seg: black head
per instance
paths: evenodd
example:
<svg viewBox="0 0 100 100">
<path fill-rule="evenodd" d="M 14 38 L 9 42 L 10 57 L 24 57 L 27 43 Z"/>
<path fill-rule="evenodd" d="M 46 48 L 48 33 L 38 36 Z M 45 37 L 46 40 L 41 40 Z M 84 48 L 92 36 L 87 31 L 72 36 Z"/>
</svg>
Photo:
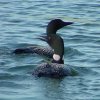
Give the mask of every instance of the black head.
<svg viewBox="0 0 100 100">
<path fill-rule="evenodd" d="M 69 25 L 73 23 L 74 22 L 65 22 L 60 19 L 55 19 L 51 21 L 50 21 L 48 25 L 47 26 L 47 34 L 56 34 L 57 30 L 58 30 L 67 25 Z"/>
</svg>

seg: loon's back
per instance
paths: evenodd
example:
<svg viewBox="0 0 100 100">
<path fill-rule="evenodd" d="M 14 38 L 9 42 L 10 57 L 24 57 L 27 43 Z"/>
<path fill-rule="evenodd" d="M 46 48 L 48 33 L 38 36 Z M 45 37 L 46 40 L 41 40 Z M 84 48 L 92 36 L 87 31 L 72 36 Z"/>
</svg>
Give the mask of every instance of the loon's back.
<svg viewBox="0 0 100 100">
<path fill-rule="evenodd" d="M 31 53 L 33 54 L 34 53 L 45 56 L 51 58 L 52 58 L 54 52 L 52 48 L 48 47 L 46 47 L 38 45 L 34 45 L 29 47 L 23 48 L 19 48 L 13 51 L 15 52 L 12 53 L 18 54 L 22 54 L 26 53 L 24 54 Z"/>
</svg>

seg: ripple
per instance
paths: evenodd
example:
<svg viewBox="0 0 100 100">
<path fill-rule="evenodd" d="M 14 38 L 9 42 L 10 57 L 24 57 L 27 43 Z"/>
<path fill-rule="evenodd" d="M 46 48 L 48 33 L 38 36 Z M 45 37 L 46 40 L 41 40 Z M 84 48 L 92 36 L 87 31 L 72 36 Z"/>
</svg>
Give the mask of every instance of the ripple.
<svg viewBox="0 0 100 100">
<path fill-rule="evenodd" d="M 70 48 L 71 47 L 67 47 L 66 46 L 65 51 L 66 56 L 80 56 L 84 55 L 84 54 L 76 49 Z"/>
<path fill-rule="evenodd" d="M 22 89 L 26 87 L 25 86 L 24 84 L 14 83 L 16 82 L 4 81 L 0 81 L 0 87 L 6 87 L 18 89 Z"/>
<path fill-rule="evenodd" d="M 22 72 L 20 73 L 24 72 L 22 73 L 27 73 L 33 69 L 35 67 L 32 65 L 25 65 L 21 66 L 18 66 L 7 69 L 9 70 L 7 71 L 14 72 L 12 71 L 17 72 Z"/>
<path fill-rule="evenodd" d="M 24 75 L 17 73 L 15 75 L 15 71 L 14 73 L 10 73 L 6 72 L 4 73 L 0 73 L 0 80 L 7 80 L 5 81 L 9 80 L 12 81 L 17 81 L 15 80 L 20 81 L 27 78 L 28 77 L 25 73 Z"/>
</svg>

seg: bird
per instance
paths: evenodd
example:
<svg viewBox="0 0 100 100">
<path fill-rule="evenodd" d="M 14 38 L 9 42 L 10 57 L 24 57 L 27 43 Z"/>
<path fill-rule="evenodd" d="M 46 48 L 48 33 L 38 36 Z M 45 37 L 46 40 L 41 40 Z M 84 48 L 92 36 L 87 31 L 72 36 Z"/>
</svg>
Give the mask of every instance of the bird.
<svg viewBox="0 0 100 100">
<path fill-rule="evenodd" d="M 42 35 L 37 39 L 39 39 L 46 42 L 47 44 L 48 42 L 49 48 L 48 47 L 44 47 L 37 45 L 35 45 L 31 47 L 23 48 L 19 48 L 14 51 L 15 54 L 30 53 L 37 53 L 37 54 L 46 56 L 51 58 L 51 61 L 50 62 L 46 62 L 38 65 L 33 71 L 32 75 L 40 77 L 50 77 L 57 78 L 71 75 L 76 74 L 76 72 L 73 68 L 68 66 L 66 67 L 64 63 L 64 43 L 63 39 L 59 34 L 58 36 L 57 31 L 65 26 L 73 24 L 73 22 L 64 22 L 63 20 L 59 19 L 53 19 L 55 20 L 51 20 L 47 26 L 46 31 L 46 35 Z"/>
<path fill-rule="evenodd" d="M 51 58 L 52 58 L 53 54 L 54 54 L 54 50 L 49 46 L 47 47 L 36 44 L 31 45 L 33 46 L 26 47 L 22 48 L 24 47 L 20 48 L 18 48 L 13 51 L 14 54 L 23 54 L 32 53 L 33 54 L 34 53 L 45 56 Z M 56 36 L 56 32 L 63 27 L 74 23 L 72 22 L 65 22 L 60 19 L 53 19 L 55 20 L 51 20 L 47 26 L 46 31 L 46 36 L 47 36 L 53 35 Z M 45 35 L 44 35 L 39 37 L 36 39 L 45 40 L 46 39 L 45 37 L 44 39 Z M 51 37 L 54 39 L 54 37 L 52 36 Z"/>
</svg>

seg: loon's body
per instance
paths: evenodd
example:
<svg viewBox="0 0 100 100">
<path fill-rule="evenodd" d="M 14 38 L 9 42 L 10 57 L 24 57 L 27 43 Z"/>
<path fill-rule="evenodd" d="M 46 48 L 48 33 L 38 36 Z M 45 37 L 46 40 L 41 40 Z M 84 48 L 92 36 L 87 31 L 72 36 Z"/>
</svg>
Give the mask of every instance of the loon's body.
<svg viewBox="0 0 100 100">
<path fill-rule="evenodd" d="M 77 75 L 77 73 L 75 69 L 73 67 L 64 65 L 64 64 L 50 63 L 43 63 L 39 65 L 38 65 L 34 71 L 33 70 L 33 75 L 39 77 L 45 77 L 58 78 L 66 76 L 72 76 Z"/>
<path fill-rule="evenodd" d="M 63 27 L 67 25 L 69 25 L 73 23 L 71 22 L 65 22 L 59 19 L 54 19 L 56 20 L 53 20 L 48 24 L 46 32 L 47 34 L 44 36 L 39 37 L 39 39 L 47 42 L 51 48 L 44 47 L 36 45 L 32 46 L 33 47 L 21 48 L 17 49 L 13 52 L 16 54 L 27 53 L 36 53 L 40 55 L 44 55 L 51 58 L 51 62 L 47 63 L 45 63 L 38 65 L 39 66 L 35 68 L 37 69 L 34 69 L 33 74 L 33 75 L 37 76 L 41 77 L 39 76 L 54 77 L 61 77 L 69 75 L 72 75 L 73 71 L 73 69 L 68 67 L 69 66 L 65 67 L 64 66 L 64 58 L 63 60 L 64 52 L 64 44 L 63 40 L 60 36 L 56 34 L 57 30 L 58 30 Z"/>
</svg>

